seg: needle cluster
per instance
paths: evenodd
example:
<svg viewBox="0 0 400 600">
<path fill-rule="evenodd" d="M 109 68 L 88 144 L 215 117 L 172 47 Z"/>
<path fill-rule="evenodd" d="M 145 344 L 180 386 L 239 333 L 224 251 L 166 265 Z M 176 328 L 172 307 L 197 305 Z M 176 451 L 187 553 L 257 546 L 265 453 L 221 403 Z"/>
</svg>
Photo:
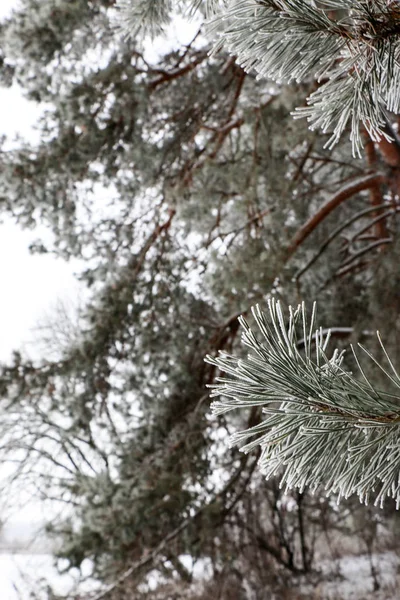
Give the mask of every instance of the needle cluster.
<svg viewBox="0 0 400 600">
<path fill-rule="evenodd" d="M 242 341 L 252 350 L 246 359 L 238 359 L 223 352 L 216 358 L 208 356 L 206 360 L 219 368 L 222 373 L 213 388 L 212 395 L 223 397 L 212 404 L 214 413 L 218 414 L 238 408 L 261 407 L 262 418 L 256 426 L 233 435 L 231 442 L 245 452 L 261 447 L 260 468 L 267 478 L 281 474 L 281 484 L 289 488 L 296 487 L 302 490 L 307 486 L 313 491 L 323 486 L 328 493 L 336 493 L 339 499 L 357 493 L 361 501 L 368 502 L 371 496 L 381 505 L 386 497 L 393 497 L 400 506 L 400 397 L 376 389 L 366 375 L 354 352 L 359 371 L 357 377 L 342 367 L 343 353 L 336 350 L 329 356 L 327 350 L 330 335 L 315 327 L 316 310 L 314 305 L 309 325 L 304 303 L 294 310 L 291 306 L 287 317 L 278 302 L 271 299 L 268 313 L 263 313 L 258 306 L 252 311 L 261 336 L 260 340 L 244 319 L 240 319 L 243 328 Z M 364 347 L 360 347 L 396 387 L 400 388 L 400 378 L 377 334 L 389 366 L 387 371 Z"/>
<path fill-rule="evenodd" d="M 295 116 L 307 118 L 312 129 L 319 128 L 330 135 L 326 145 L 332 147 L 345 131 L 349 131 L 354 154 L 361 155 L 362 143 L 360 128 L 361 123 L 375 142 L 382 138 L 391 139 L 387 127 L 387 113 L 400 113 L 400 9 L 398 1 L 376 0 L 207 0 L 180 1 L 173 6 L 189 12 L 202 8 L 209 20 L 210 30 L 218 39 L 215 50 L 223 49 L 229 51 L 246 71 L 283 83 L 315 80 L 318 84 L 306 101 L 307 105 L 296 110 Z M 117 5 L 121 10 L 121 22 L 126 33 L 136 35 L 137 31 L 159 33 L 168 20 L 172 9 L 171 0 L 119 0 Z"/>
</svg>

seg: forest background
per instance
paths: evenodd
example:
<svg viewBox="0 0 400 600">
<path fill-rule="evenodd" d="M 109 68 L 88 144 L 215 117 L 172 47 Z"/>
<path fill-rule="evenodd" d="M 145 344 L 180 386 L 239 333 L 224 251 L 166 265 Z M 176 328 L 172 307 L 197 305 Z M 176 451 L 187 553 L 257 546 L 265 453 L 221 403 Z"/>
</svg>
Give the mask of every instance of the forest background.
<svg viewBox="0 0 400 600">
<path fill-rule="evenodd" d="M 213 40 L 202 26 L 202 8 L 190 25 L 194 35 L 186 44 L 175 44 L 170 30 L 155 44 L 141 34 L 127 40 L 116 28 L 117 14 L 113 0 L 23 0 L 16 11 L 0 25 L 0 76 L 3 87 L 18 83 L 26 97 L 43 108 L 34 142 L 21 138 L 10 147 L 5 138 L 0 155 L 0 208 L 3 217 L 38 234 L 30 251 L 80 263 L 79 282 L 85 292 L 71 313 L 62 307 L 37 333 L 42 356 L 32 357 L 19 348 L 1 367 L 1 461 L 13 469 L 5 489 L 5 500 L 33 497 L 51 507 L 47 535 L 54 537 L 58 563 L 68 570 L 90 565 L 90 580 L 97 582 L 96 598 L 188 598 L 255 599 L 311 596 L 307 586 L 340 576 L 341 557 L 360 553 L 368 558 L 370 592 L 389 598 L 377 556 L 398 556 L 398 514 L 389 500 L 383 509 L 360 505 L 356 497 L 339 504 L 324 494 L 281 490 L 278 478 L 266 482 L 257 470 L 258 454 L 241 455 L 226 444 L 230 432 L 259 423 L 260 412 L 211 416 L 207 386 L 215 381 L 217 370 L 202 359 L 221 350 L 242 354 L 237 317 L 274 296 L 286 304 L 318 300 L 320 322 L 331 328 L 337 346 L 360 338 L 379 354 L 372 332 L 379 328 L 394 361 L 399 365 L 398 178 L 400 143 L 375 142 L 363 131 L 363 156 L 355 158 L 346 135 L 332 150 L 324 147 L 329 136 L 308 130 L 307 122 L 290 114 L 317 84 L 313 81 L 284 86 L 245 72 L 223 49 L 210 56 Z M 174 14 L 175 27 L 188 27 L 185 15 Z M 389 124 L 394 136 L 399 122 L 394 114 Z M 31 590 L 51 598 L 53 591 Z"/>
</svg>

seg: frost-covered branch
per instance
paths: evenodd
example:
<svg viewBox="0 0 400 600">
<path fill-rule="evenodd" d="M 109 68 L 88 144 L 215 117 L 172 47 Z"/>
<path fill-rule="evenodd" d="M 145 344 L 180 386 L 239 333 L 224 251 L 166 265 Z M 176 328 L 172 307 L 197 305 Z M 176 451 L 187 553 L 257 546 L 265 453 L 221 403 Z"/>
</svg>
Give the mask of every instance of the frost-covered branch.
<svg viewBox="0 0 400 600">
<path fill-rule="evenodd" d="M 173 3 L 172 0 L 117 0 L 116 7 L 119 11 L 119 20 L 124 33 L 129 36 L 136 36 L 139 32 L 154 36 L 162 33 L 163 29 L 170 21 L 171 14 L 174 9 L 191 15 L 203 7 L 205 15 L 207 18 L 215 14 L 223 0 L 175 0 Z"/>
<path fill-rule="evenodd" d="M 344 131 L 349 127 L 354 152 L 359 154 L 362 147 L 360 124 L 364 126 L 373 140 L 390 139 L 387 130 L 387 112 L 400 113 L 400 12 L 397 2 L 358 0 L 249 0 L 194 0 L 175 3 L 174 8 L 181 8 L 191 12 L 201 7 L 209 18 L 211 33 L 219 38 L 216 49 L 224 48 L 237 58 L 238 63 L 247 71 L 256 71 L 259 77 L 266 77 L 279 82 L 302 81 L 314 78 L 319 86 L 308 98 L 306 107 L 298 109 L 297 116 L 304 116 L 309 120 L 311 128 L 319 128 L 332 134 L 327 144 L 329 148 L 337 142 Z M 159 32 L 168 20 L 172 9 L 171 0 L 152 2 L 145 0 L 120 0 L 117 4 L 121 9 L 121 22 L 126 33 L 136 35 L 139 30 L 153 34 Z"/>
<path fill-rule="evenodd" d="M 357 493 L 361 501 L 367 502 L 372 495 L 381 506 L 386 496 L 393 497 L 400 507 L 400 397 L 376 389 L 365 374 L 355 353 L 354 354 L 360 373 L 359 379 L 342 367 L 343 353 L 336 350 L 328 359 L 327 350 L 330 335 L 315 327 L 316 319 L 315 305 L 308 325 L 304 303 L 295 310 L 291 306 L 287 317 L 278 302 L 270 299 L 268 313 L 263 313 L 258 306 L 252 312 L 263 339 L 258 339 L 244 319 L 239 319 L 244 330 L 242 340 L 252 351 L 245 360 L 222 353 L 216 358 L 208 356 L 206 360 L 220 369 L 224 374 L 213 387 L 212 395 L 223 397 L 212 405 L 214 413 L 219 414 L 238 408 L 260 407 L 265 417 L 257 426 L 233 435 L 231 441 L 246 453 L 261 445 L 260 468 L 267 478 L 281 473 L 283 483 L 287 488 L 298 487 L 301 491 L 308 485 L 313 491 L 322 486 L 329 493 L 336 493 L 341 498 Z M 368 350 L 359 345 L 396 387 L 400 389 L 400 378 L 377 334 L 389 366 L 388 371 L 375 360 Z M 305 341 L 299 348 L 300 337 Z"/>
</svg>

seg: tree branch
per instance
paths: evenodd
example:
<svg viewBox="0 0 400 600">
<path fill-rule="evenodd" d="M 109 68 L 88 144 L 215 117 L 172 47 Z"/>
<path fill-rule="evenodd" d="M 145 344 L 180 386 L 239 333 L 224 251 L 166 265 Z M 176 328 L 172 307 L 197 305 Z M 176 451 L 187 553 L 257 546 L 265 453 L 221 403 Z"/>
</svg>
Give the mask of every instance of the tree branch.
<svg viewBox="0 0 400 600">
<path fill-rule="evenodd" d="M 347 183 L 322 205 L 316 213 L 300 228 L 292 239 L 287 249 L 287 257 L 289 258 L 320 223 L 336 208 L 347 199 L 360 192 L 378 184 L 384 181 L 385 175 L 379 172 L 366 175 L 362 177 L 353 180 Z"/>
</svg>

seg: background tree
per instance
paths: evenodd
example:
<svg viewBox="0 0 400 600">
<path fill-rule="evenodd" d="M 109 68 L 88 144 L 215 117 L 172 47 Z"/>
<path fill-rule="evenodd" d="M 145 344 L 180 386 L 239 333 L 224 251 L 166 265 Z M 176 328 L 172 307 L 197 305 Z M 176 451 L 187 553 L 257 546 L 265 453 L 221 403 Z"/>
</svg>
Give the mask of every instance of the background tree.
<svg viewBox="0 0 400 600">
<path fill-rule="evenodd" d="M 99 597 L 215 597 L 264 598 L 267 585 L 281 595 L 291 576 L 311 572 L 314 558 L 334 531 L 354 531 L 356 510 L 351 502 L 339 514 L 325 498 L 280 490 L 275 479 L 266 484 L 256 469 L 258 454 L 243 456 L 226 449 L 226 434 L 259 424 L 261 416 L 256 406 L 247 414 L 210 418 L 207 385 L 214 383 L 218 370 L 202 359 L 221 350 L 240 353 L 237 317 L 256 303 L 265 304 L 272 294 L 285 302 L 318 297 L 323 320 L 340 338 L 372 330 L 378 313 L 387 312 L 388 348 L 392 352 L 397 330 L 396 256 L 398 148 L 364 130 L 365 156 L 355 159 L 346 135 L 332 150 L 323 149 L 328 136 L 308 130 L 305 120 L 293 120 L 290 114 L 316 87 L 311 76 L 289 87 L 246 73 L 224 49 L 210 56 L 212 38 L 202 28 L 185 47 L 178 44 L 155 57 L 139 32 L 127 39 L 116 32 L 117 13 L 113 1 L 23 0 L 20 9 L 0 25 L 2 82 L 18 82 L 27 97 L 44 105 L 38 145 L 21 140 L 14 150 L 1 149 L 0 208 L 23 227 L 48 226 L 53 242 L 36 241 L 32 252 L 50 252 L 64 260 L 78 256 L 86 266 L 79 275 L 91 298 L 79 310 L 78 328 L 71 326 L 68 342 L 33 362 L 19 352 L 1 368 L 2 414 L 1 461 L 18 461 L 10 484 L 64 505 L 63 515 L 48 526 L 61 543 L 59 554 L 72 569 L 90 558 L 94 577 L 103 585 Z M 196 561 L 206 570 L 203 590 L 193 576 Z M 160 14 L 165 27 L 171 12 Z M 149 592 L 149 578 L 158 588 Z"/>
</svg>

